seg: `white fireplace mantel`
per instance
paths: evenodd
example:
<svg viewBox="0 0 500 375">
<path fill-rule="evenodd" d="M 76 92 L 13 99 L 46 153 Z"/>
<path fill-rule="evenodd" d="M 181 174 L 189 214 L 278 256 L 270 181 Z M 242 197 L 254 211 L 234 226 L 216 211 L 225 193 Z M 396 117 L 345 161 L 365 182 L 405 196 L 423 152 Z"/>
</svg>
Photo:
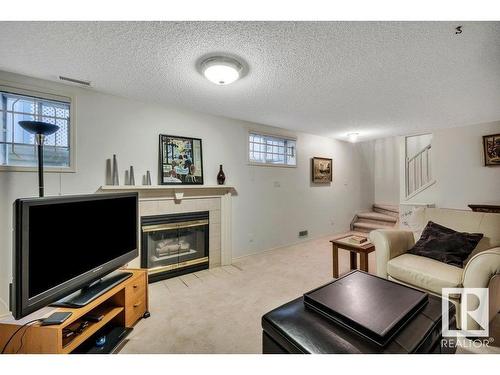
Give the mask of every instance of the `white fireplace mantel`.
<svg viewBox="0 0 500 375">
<path fill-rule="evenodd" d="M 135 186 L 129 185 L 122 186 L 106 185 L 99 188 L 98 192 L 137 192 L 139 195 L 139 210 L 141 210 L 141 202 L 156 201 L 174 201 L 169 204 L 175 204 L 176 207 L 184 205 L 183 201 L 215 199 L 220 199 L 220 265 L 230 265 L 232 261 L 232 238 L 231 234 L 232 212 L 231 196 L 236 193 L 236 189 L 232 186 L 222 185 L 148 185 Z"/>
<path fill-rule="evenodd" d="M 207 193 L 210 192 L 216 193 L 218 195 L 217 193 L 222 191 L 227 192 L 234 192 L 236 191 L 235 187 L 226 185 L 136 185 L 102 185 L 99 190 L 104 191 L 139 191 L 137 192 L 146 191 L 202 191 Z"/>
</svg>

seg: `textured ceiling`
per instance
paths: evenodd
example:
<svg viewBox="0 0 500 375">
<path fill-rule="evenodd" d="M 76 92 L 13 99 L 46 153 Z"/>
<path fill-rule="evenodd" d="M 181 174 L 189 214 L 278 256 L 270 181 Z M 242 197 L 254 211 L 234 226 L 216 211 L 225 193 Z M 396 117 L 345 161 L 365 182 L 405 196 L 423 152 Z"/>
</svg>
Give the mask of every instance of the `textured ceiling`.
<svg viewBox="0 0 500 375">
<path fill-rule="evenodd" d="M 0 22 L 0 69 L 55 81 L 59 75 L 91 81 L 96 90 L 142 100 L 193 109 L 197 111 L 340 138 L 353 131 L 360 132 L 362 140 L 438 128 L 500 120 L 500 22 L 465 22 L 462 34 L 456 35 L 454 29 L 459 23 L 440 22 L 74 22 Z M 195 69 L 198 57 L 214 52 L 228 53 L 243 58 L 249 66 L 249 73 L 241 80 L 229 86 L 217 86 L 204 79 Z"/>
</svg>

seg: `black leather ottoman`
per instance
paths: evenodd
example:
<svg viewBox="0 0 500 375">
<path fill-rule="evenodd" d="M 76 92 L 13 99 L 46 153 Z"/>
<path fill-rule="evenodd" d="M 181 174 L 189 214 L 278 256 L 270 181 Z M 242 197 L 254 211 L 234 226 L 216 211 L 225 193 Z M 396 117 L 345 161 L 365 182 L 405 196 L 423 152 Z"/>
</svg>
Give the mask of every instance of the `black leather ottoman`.
<svg viewBox="0 0 500 375">
<path fill-rule="evenodd" d="M 381 353 L 390 354 L 403 353 L 436 353 L 451 354 L 455 352 L 455 345 L 451 345 L 448 340 L 445 345 L 441 346 L 442 330 L 441 298 L 429 295 L 429 302 L 385 347 L 381 347 L 361 336 L 325 318 L 304 306 L 303 297 L 298 298 L 262 316 L 263 340 L 263 354 L 303 353 L 320 354 L 335 353 L 344 354 Z M 450 328 L 456 329 L 455 308 L 453 304 L 449 302 Z"/>
</svg>

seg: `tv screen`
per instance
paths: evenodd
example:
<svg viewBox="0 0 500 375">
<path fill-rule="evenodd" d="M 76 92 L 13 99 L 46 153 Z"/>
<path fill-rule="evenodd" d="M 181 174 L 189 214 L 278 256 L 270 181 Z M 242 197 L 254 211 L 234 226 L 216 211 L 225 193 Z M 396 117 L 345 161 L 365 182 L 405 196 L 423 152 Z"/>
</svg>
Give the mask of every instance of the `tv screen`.
<svg viewBox="0 0 500 375">
<path fill-rule="evenodd" d="M 14 270 L 15 304 L 13 313 L 17 317 L 22 317 L 87 285 L 122 266 L 137 256 L 137 193 L 130 194 L 98 194 L 83 196 L 70 196 L 66 197 L 18 199 L 15 204 L 15 258 Z"/>
</svg>

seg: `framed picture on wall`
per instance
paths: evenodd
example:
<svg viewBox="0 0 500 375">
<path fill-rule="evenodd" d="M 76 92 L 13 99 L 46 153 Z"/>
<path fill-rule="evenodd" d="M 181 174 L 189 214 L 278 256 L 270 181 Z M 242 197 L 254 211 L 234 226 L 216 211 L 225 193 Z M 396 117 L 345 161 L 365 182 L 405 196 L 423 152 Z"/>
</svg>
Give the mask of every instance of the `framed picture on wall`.
<svg viewBox="0 0 500 375">
<path fill-rule="evenodd" d="M 332 159 L 316 157 L 312 158 L 312 183 L 327 183 L 332 182 L 332 176 L 333 172 Z"/>
<path fill-rule="evenodd" d="M 159 168 L 160 184 L 167 185 L 175 185 L 179 184 L 192 185 L 203 185 L 202 139 L 167 135 L 161 134 L 160 139 L 159 151 L 160 157 L 160 164 Z"/>
<path fill-rule="evenodd" d="M 485 166 L 500 166 L 500 134 L 496 134 L 490 135 L 483 136 L 483 142 L 484 160 Z"/>
</svg>

